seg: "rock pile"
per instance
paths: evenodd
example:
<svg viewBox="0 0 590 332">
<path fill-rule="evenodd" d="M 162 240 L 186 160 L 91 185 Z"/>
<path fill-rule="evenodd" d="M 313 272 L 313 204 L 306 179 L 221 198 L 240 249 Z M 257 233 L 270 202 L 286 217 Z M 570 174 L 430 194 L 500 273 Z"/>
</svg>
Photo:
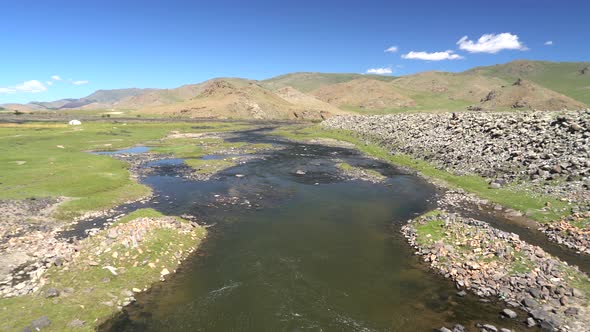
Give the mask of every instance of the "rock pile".
<svg viewBox="0 0 590 332">
<path fill-rule="evenodd" d="M 507 182 L 519 179 L 526 179 L 539 184 L 538 189 L 542 192 L 546 186 L 541 185 L 549 180 L 559 180 L 565 187 L 559 191 L 560 185 L 551 189 L 551 193 L 586 204 L 590 204 L 590 109 L 580 111 L 548 112 L 507 112 L 503 113 L 471 112 L 456 114 L 441 113 L 437 114 L 401 114 L 378 116 L 359 116 L 337 117 L 326 120 L 321 125 L 326 128 L 350 130 L 369 140 L 373 140 L 391 147 L 393 153 L 402 153 L 426 160 L 457 174 L 476 174 L 495 179 L 493 182 L 500 186 Z"/>
<path fill-rule="evenodd" d="M 590 212 L 583 213 L 574 213 L 562 220 L 544 225 L 540 230 L 546 234 L 552 240 L 583 253 L 590 254 Z"/>
<path fill-rule="evenodd" d="M 37 199 L 15 200 L 0 200 L 0 297 L 8 297 L 24 295 L 37 291 L 43 283 L 43 275 L 47 269 L 53 265 L 61 265 L 70 260 L 76 249 L 76 244 L 58 240 L 56 236 L 59 230 L 51 214 L 62 200 L 54 198 L 39 198 Z"/>
<path fill-rule="evenodd" d="M 498 230 L 481 221 L 462 217 L 442 211 L 437 214 L 429 214 L 412 220 L 402 228 L 402 232 L 424 261 L 429 263 L 431 267 L 444 276 L 453 280 L 459 289 L 467 289 L 482 297 L 498 297 L 514 307 L 519 307 L 530 313 L 526 323 L 532 326 L 538 325 L 549 330 L 558 331 L 589 331 L 590 315 L 587 305 L 590 300 L 590 295 L 578 289 L 578 285 L 590 285 L 590 280 L 582 273 L 548 254 L 540 248 L 529 244 L 519 239 L 518 235 Z"/>
</svg>

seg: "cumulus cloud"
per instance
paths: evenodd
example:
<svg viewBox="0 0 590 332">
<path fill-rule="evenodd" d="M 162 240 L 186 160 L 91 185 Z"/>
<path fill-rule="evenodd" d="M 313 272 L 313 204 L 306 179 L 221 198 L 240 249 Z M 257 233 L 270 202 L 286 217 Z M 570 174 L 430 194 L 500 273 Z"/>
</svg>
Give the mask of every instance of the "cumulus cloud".
<svg viewBox="0 0 590 332">
<path fill-rule="evenodd" d="M 460 49 L 472 53 L 486 53 L 495 54 L 502 50 L 527 50 L 526 46 L 519 41 L 519 37 L 510 33 L 502 33 L 498 34 L 483 34 L 476 42 L 469 40 L 467 36 L 462 37 L 457 43 Z"/>
<path fill-rule="evenodd" d="M 18 91 L 35 93 L 40 92 L 46 91 L 47 89 L 40 81 L 36 80 L 29 80 L 31 81 L 22 82 L 24 83 L 15 86 L 15 89 Z"/>
<path fill-rule="evenodd" d="M 429 61 L 453 60 L 463 59 L 463 56 L 456 54 L 451 50 L 449 50 L 442 52 L 436 52 L 430 53 L 422 51 L 419 52 L 413 51 L 410 52 L 401 56 L 404 59 L 424 60 Z"/>
<path fill-rule="evenodd" d="M 77 81 L 73 81 L 72 84 L 76 85 L 80 85 L 87 84 L 90 82 L 86 80 L 79 80 Z"/>
<path fill-rule="evenodd" d="M 367 70 L 366 73 L 369 74 L 374 74 L 381 75 L 392 74 L 393 72 L 391 68 L 387 67 L 388 68 L 372 68 Z"/>
<path fill-rule="evenodd" d="M 396 46 L 392 46 L 383 51 L 389 53 L 394 53 L 398 51 L 398 47 Z"/>
<path fill-rule="evenodd" d="M 549 40 L 550 41 L 546 41 L 544 44 L 544 45 L 549 46 L 553 45 L 553 41 Z"/>
<path fill-rule="evenodd" d="M 52 79 L 56 81 L 60 81 L 63 79 L 58 75 L 54 75 L 50 77 L 52 78 Z"/>
<path fill-rule="evenodd" d="M 19 92 L 23 92 L 34 93 L 43 92 L 47 90 L 46 86 L 41 82 L 37 80 L 30 80 L 14 86 L 8 87 L 0 88 L 0 93 L 9 94 Z"/>
<path fill-rule="evenodd" d="M 50 86 L 53 85 L 53 81 L 46 81 L 46 83 L 45 81 L 46 85 Z"/>
</svg>

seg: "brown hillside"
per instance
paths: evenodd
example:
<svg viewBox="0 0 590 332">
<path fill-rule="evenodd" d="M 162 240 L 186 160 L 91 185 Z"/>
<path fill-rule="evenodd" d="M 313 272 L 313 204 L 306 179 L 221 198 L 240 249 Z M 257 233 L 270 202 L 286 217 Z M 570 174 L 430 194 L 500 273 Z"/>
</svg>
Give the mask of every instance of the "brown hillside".
<svg viewBox="0 0 590 332">
<path fill-rule="evenodd" d="M 508 84 L 505 81 L 498 78 L 492 78 L 481 75 L 462 73 L 453 73 L 433 71 L 428 71 L 398 78 L 392 82 L 393 85 L 404 90 L 417 91 L 427 93 L 442 94 L 454 99 L 470 101 L 478 101 L 486 95 L 490 90 L 499 88 L 504 85 Z"/>
<path fill-rule="evenodd" d="M 312 94 L 319 99 L 332 105 L 365 109 L 374 110 L 390 109 L 415 106 L 415 101 L 399 92 L 390 82 L 386 82 L 365 78 L 360 78 L 347 82 L 335 84 L 322 87 L 313 91 Z"/>
<path fill-rule="evenodd" d="M 173 89 L 165 89 L 152 91 L 142 94 L 125 98 L 122 100 L 113 104 L 113 108 L 122 109 L 140 109 L 165 105 L 185 101 L 196 96 L 202 92 L 204 82 L 200 84 L 194 84 L 186 85 Z"/>
<path fill-rule="evenodd" d="M 481 101 L 475 108 L 487 109 L 531 109 L 553 111 L 565 109 L 580 109 L 587 106 L 571 98 L 540 86 L 529 81 L 519 79 L 512 84 L 498 89 L 491 90 Z"/>
<path fill-rule="evenodd" d="M 230 79 L 216 79 L 204 82 L 195 90 L 198 94 L 188 100 L 167 105 L 144 108 L 141 112 L 191 117 L 271 119 L 319 119 L 331 116 L 331 112 L 319 110 L 310 110 L 291 103 L 272 92 L 261 87 L 254 81 L 234 78 Z"/>
<path fill-rule="evenodd" d="M 292 87 L 285 87 L 278 90 L 274 92 L 283 99 L 306 110 L 312 111 L 327 112 L 335 114 L 342 114 L 347 113 L 334 106 L 316 98 L 314 96 L 306 94 Z"/>
</svg>

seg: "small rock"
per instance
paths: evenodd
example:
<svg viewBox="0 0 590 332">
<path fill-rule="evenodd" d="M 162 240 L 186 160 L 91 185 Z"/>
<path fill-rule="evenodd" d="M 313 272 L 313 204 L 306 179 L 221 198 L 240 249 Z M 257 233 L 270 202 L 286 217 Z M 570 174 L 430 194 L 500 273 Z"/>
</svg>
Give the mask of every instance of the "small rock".
<svg viewBox="0 0 590 332">
<path fill-rule="evenodd" d="M 47 316 L 43 316 L 31 322 L 31 326 L 33 330 L 40 330 L 45 327 L 49 326 L 51 323 Z"/>
<path fill-rule="evenodd" d="M 499 189 L 501 188 L 501 184 L 500 184 L 496 182 L 491 182 L 489 188 L 492 189 Z"/>
<path fill-rule="evenodd" d="M 107 237 L 110 239 L 116 239 L 118 237 L 118 233 L 116 229 L 109 229 L 108 234 L 107 232 Z"/>
<path fill-rule="evenodd" d="M 464 326 L 460 324 L 455 324 L 453 328 L 453 332 L 465 332 L 465 328 Z"/>
<path fill-rule="evenodd" d="M 84 326 L 85 325 L 85 321 L 79 319 L 75 319 L 70 322 L 69 322 L 67 326 L 71 328 L 79 328 Z"/>
<path fill-rule="evenodd" d="M 517 317 L 517 313 L 514 311 L 510 309 L 506 308 L 507 309 L 503 309 L 501 313 L 502 315 L 503 316 L 508 318 L 513 319 Z"/>
<path fill-rule="evenodd" d="M 482 326 L 482 327 L 484 331 L 493 332 L 498 332 L 498 329 L 493 325 L 489 324 L 485 324 L 483 325 Z"/>
<path fill-rule="evenodd" d="M 54 288 L 48 288 L 45 292 L 45 296 L 46 298 L 50 298 L 59 296 L 60 293 L 59 293 L 58 289 Z"/>
<path fill-rule="evenodd" d="M 538 303 L 534 300 L 531 298 L 527 298 L 529 297 L 522 299 L 522 303 L 525 307 L 530 308 L 534 308 L 538 306 Z"/>
<path fill-rule="evenodd" d="M 532 317 L 528 317 L 526 321 L 527 327 L 532 327 L 536 326 L 536 322 Z"/>
<path fill-rule="evenodd" d="M 569 307 L 564 311 L 565 315 L 570 316 L 574 316 L 578 315 L 579 311 L 579 309 L 574 307 Z"/>
<path fill-rule="evenodd" d="M 103 269 L 106 269 L 114 275 L 116 276 L 119 274 L 115 271 L 118 269 L 112 266 L 104 266 Z"/>
<path fill-rule="evenodd" d="M 64 261 L 65 260 L 61 257 L 56 257 L 53 262 L 54 265 L 57 266 L 62 266 Z"/>
<path fill-rule="evenodd" d="M 165 276 L 169 274 L 170 274 L 170 273 L 167 268 L 164 268 L 160 273 L 161 276 Z"/>
</svg>

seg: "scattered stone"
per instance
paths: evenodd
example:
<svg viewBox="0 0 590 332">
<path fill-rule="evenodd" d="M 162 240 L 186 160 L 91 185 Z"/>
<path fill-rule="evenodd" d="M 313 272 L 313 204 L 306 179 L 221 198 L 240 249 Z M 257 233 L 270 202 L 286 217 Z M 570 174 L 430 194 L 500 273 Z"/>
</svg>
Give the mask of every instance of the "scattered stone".
<svg viewBox="0 0 590 332">
<path fill-rule="evenodd" d="M 507 309 L 503 309 L 501 313 L 502 315 L 503 316 L 507 318 L 513 319 L 517 317 L 517 313 L 514 311 L 510 309 L 506 308 Z"/>
<path fill-rule="evenodd" d="M 498 332 L 498 329 L 493 325 L 489 324 L 485 324 L 481 326 L 484 331 L 491 332 Z"/>
<path fill-rule="evenodd" d="M 56 297 L 60 295 L 60 292 L 55 288 L 48 288 L 45 292 L 45 297 L 48 298 Z"/>
<path fill-rule="evenodd" d="M 587 295 L 568 284 L 573 275 L 577 278 L 582 278 L 589 282 L 588 277 L 573 267 L 546 253 L 540 248 L 522 241 L 517 235 L 498 230 L 484 222 L 439 210 L 436 214 L 428 214 L 411 220 L 402 228 L 402 232 L 416 251 L 431 267 L 444 276 L 452 279 L 461 290 L 470 290 L 482 300 L 489 301 L 488 297 L 497 297 L 510 304 L 529 312 L 536 325 L 551 329 L 565 329 L 565 325 L 572 327 L 568 331 L 577 331 L 579 326 L 590 325 L 590 315 L 586 307 Z M 429 240 L 430 231 L 425 234 L 422 226 L 428 224 L 427 230 L 435 225 L 441 228 L 435 232 L 445 235 L 440 240 Z M 518 317 L 516 311 L 507 308 L 501 311 L 501 316 L 513 319 Z M 564 312 L 565 303 L 569 307 L 575 308 L 581 312 L 573 317 L 574 310 L 568 311 L 569 315 Z M 483 331 L 495 331 L 490 327 L 484 328 L 482 324 Z"/>
<path fill-rule="evenodd" d="M 526 321 L 527 327 L 533 327 L 537 325 L 535 320 L 532 317 L 528 317 Z"/>
<path fill-rule="evenodd" d="M 69 322 L 67 326 L 71 328 L 79 328 L 84 327 L 86 322 L 82 320 L 78 319 L 75 319 L 70 322 Z"/>
<path fill-rule="evenodd" d="M 105 269 L 112 273 L 115 277 L 116 276 L 118 275 L 117 270 L 118 269 L 112 266 L 104 266 L 103 269 Z"/>
<path fill-rule="evenodd" d="M 47 316 L 43 316 L 31 322 L 31 326 L 33 330 L 40 330 L 50 325 L 51 323 Z"/>
</svg>

